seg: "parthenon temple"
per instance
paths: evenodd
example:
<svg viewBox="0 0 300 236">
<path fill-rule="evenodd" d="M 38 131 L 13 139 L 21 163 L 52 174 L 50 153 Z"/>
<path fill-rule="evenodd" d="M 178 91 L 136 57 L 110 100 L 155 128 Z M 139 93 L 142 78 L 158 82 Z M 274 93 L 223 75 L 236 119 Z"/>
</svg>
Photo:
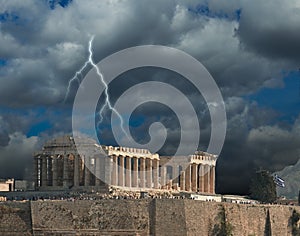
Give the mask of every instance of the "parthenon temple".
<svg viewBox="0 0 300 236">
<path fill-rule="evenodd" d="M 42 150 L 34 154 L 35 176 L 35 184 L 37 190 L 64 190 L 68 189 L 77 190 L 97 190 L 106 188 L 112 186 L 117 188 L 146 190 L 149 189 L 163 189 L 215 194 L 215 169 L 217 156 L 204 152 L 198 151 L 191 155 L 183 157 L 160 156 L 152 153 L 148 150 L 142 149 L 122 147 L 102 146 L 90 141 L 84 144 L 86 148 L 93 151 L 87 153 L 97 153 L 99 154 L 83 155 L 78 152 L 75 144 L 74 137 L 65 135 L 52 140 L 46 143 Z"/>
</svg>

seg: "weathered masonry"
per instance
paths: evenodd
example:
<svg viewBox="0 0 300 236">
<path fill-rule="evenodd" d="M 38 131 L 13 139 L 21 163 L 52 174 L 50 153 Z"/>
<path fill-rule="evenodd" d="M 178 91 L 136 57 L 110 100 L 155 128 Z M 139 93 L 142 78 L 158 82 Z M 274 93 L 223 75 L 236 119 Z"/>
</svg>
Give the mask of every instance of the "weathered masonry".
<svg viewBox="0 0 300 236">
<path fill-rule="evenodd" d="M 79 155 L 76 148 L 74 140 L 71 136 L 63 136 L 47 142 L 42 149 L 34 155 L 35 173 L 35 185 L 38 190 L 52 190 L 73 189 L 94 190 L 106 188 L 110 186 L 129 189 L 174 189 L 182 191 L 193 192 L 214 193 L 215 189 L 215 169 L 217 156 L 204 152 L 197 152 L 186 157 L 175 157 L 161 156 L 152 153 L 148 150 L 142 149 L 122 147 L 100 146 L 90 140 L 86 141 L 81 144 L 89 151 L 90 155 Z M 94 154 L 92 153 L 103 153 L 101 154 Z M 181 163 L 184 158 L 184 164 Z"/>
<path fill-rule="evenodd" d="M 80 200 L 75 202 L 67 201 L 39 201 L 25 202 L 13 201 L 5 202 L 0 205 L 0 235 L 11 235 L 15 236 L 32 235 L 39 236 L 46 235 L 50 236 L 65 235 L 101 235 L 114 236 L 119 235 L 162 236 L 166 235 L 179 236 L 185 235 L 189 236 L 196 235 L 215 235 L 213 230 L 221 224 L 219 216 L 223 207 L 227 224 L 232 226 L 232 235 L 244 236 L 255 235 L 283 235 L 290 236 L 295 235 L 293 228 L 293 212 L 300 212 L 300 206 L 270 205 L 261 205 L 239 204 L 208 202 L 196 201 L 188 199 L 141 199 L 137 200 L 129 199 L 123 200 L 103 199 L 101 200 Z"/>
</svg>

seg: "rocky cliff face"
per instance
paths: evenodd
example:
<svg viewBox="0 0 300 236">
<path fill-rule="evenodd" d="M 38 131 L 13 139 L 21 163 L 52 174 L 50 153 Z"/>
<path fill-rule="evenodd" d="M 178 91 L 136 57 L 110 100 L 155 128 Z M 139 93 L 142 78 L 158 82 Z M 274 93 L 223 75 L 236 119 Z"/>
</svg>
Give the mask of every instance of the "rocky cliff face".
<svg viewBox="0 0 300 236">
<path fill-rule="evenodd" d="M 70 202 L 64 201 L 39 201 L 28 203 L 18 203 L 8 202 L 0 204 L 0 235 L 119 235 L 187 235 L 192 236 L 213 235 L 213 231 L 220 223 L 220 212 L 223 208 L 225 215 L 225 220 L 232 230 L 233 235 L 241 236 L 258 235 L 266 235 L 267 231 L 273 235 L 292 235 L 292 214 L 294 209 L 300 214 L 300 207 L 296 207 L 273 205 L 242 205 L 226 203 L 202 202 L 193 200 L 171 199 L 145 199 L 141 200 L 115 200 L 81 201 Z"/>
<path fill-rule="evenodd" d="M 286 167 L 282 170 L 278 172 L 276 172 L 279 176 L 285 180 L 285 188 L 277 187 L 277 195 L 280 196 L 284 196 L 288 198 L 289 199 L 297 199 L 300 188 L 300 180 L 299 182 L 300 176 L 300 158 L 299 160 L 295 165 Z"/>
</svg>

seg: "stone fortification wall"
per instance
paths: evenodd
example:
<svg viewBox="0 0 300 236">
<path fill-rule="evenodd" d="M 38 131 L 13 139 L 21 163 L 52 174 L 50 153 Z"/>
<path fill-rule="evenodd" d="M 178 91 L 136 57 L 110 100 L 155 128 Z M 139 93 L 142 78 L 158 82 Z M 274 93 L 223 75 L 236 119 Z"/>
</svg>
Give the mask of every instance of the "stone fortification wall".
<svg viewBox="0 0 300 236">
<path fill-rule="evenodd" d="M 270 226 L 271 235 L 278 235 L 282 236 L 288 235 L 292 235 L 291 219 L 292 213 L 294 209 L 300 213 L 300 207 L 296 206 L 266 205 L 246 205 L 227 203 L 205 202 L 190 200 L 156 200 L 154 205 L 156 206 L 156 213 L 153 219 L 155 227 L 152 231 L 154 235 L 182 235 L 194 236 L 205 235 L 214 235 L 213 231 L 216 226 L 220 224 L 219 213 L 224 206 L 226 220 L 232 229 L 233 235 L 240 236 L 255 236 L 267 235 L 268 227 L 268 223 Z M 267 215 L 269 211 L 269 220 Z"/>
<path fill-rule="evenodd" d="M 283 236 L 288 235 L 292 235 L 291 232 L 290 217 L 292 216 L 293 208 L 300 212 L 300 207 L 277 206 L 273 206 L 249 205 L 245 205 L 241 206 L 237 205 L 234 207 L 230 204 L 226 204 L 225 207 L 228 217 L 228 221 L 231 222 L 234 228 L 233 231 L 236 235 L 240 232 L 244 232 L 239 235 L 265 235 L 267 228 L 268 222 L 271 226 L 271 235 L 281 235 Z M 267 216 L 269 210 L 269 220 Z"/>
<path fill-rule="evenodd" d="M 87 235 L 136 235 L 137 232 L 141 235 L 147 235 L 149 231 L 149 201 L 145 200 L 109 200 L 93 201 L 83 200 L 81 201 L 60 201 L 32 202 L 32 214 L 33 230 L 36 235 L 43 235 L 45 232 L 54 234 L 63 232 L 66 235 L 76 235 L 80 234 Z"/>
<path fill-rule="evenodd" d="M 185 204 L 183 200 L 173 199 L 156 199 L 151 202 L 150 207 L 150 235 L 186 235 L 187 230 L 186 225 Z"/>
<path fill-rule="evenodd" d="M 290 218 L 294 209 L 300 213 L 300 207 L 294 207 L 275 205 L 245 205 L 226 203 L 214 203 L 198 202 L 189 200 L 185 200 L 185 211 L 187 230 L 187 235 L 211 235 L 215 226 L 220 222 L 218 215 L 220 212 L 222 205 L 224 208 L 227 222 L 231 225 L 233 235 L 242 236 L 255 236 L 266 235 L 267 227 L 268 223 L 271 225 L 271 235 L 291 235 L 291 222 Z M 269 210 L 269 218 L 268 220 L 267 213 Z"/>
<path fill-rule="evenodd" d="M 8 202 L 0 204 L 0 235 L 112 235 L 175 235 L 186 235 L 190 236 L 195 235 L 212 235 L 213 230 L 220 222 L 219 215 L 222 208 L 226 216 L 226 220 L 232 228 L 233 235 L 240 236 L 266 235 L 266 230 L 271 230 L 271 235 L 292 235 L 291 230 L 291 217 L 294 209 L 300 213 L 300 207 L 296 207 L 275 205 L 243 205 L 226 203 L 204 202 L 192 200 L 174 199 L 151 199 L 131 200 L 99 200 L 95 201 L 83 200 L 73 202 L 71 201 L 39 201 L 20 203 L 22 202 Z"/>
<path fill-rule="evenodd" d="M 1 202 L 0 205 L 0 235 L 10 236 L 32 235 L 32 227 L 30 207 L 30 203 L 28 202 Z"/>
</svg>

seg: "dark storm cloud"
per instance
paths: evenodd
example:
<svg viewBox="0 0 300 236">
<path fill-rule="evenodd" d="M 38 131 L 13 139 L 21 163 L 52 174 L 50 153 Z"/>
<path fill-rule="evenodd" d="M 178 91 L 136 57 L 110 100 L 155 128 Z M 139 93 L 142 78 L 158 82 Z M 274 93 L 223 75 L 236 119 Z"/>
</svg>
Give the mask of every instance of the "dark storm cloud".
<svg viewBox="0 0 300 236">
<path fill-rule="evenodd" d="M 221 156 L 218 161 L 218 181 L 217 190 L 224 193 L 230 190 L 227 183 L 231 183 L 230 188 L 234 189 L 240 193 L 247 193 L 249 181 L 255 171 L 261 168 L 267 169 L 272 172 L 280 170 L 285 166 L 295 164 L 299 158 L 299 143 L 300 139 L 299 130 L 299 116 L 293 124 L 283 127 L 278 124 L 274 125 L 267 125 L 276 122 L 278 116 L 277 112 L 265 110 L 254 103 L 250 103 L 240 99 L 233 99 L 236 101 L 227 101 L 227 104 L 238 104 L 240 111 L 232 113 L 228 109 L 228 127 L 226 139 Z"/>
<path fill-rule="evenodd" d="M 100 1 L 75 1 L 65 8 L 60 7 L 50 10 L 46 4 L 40 1 L 36 4 L 32 1 L 27 0 L 27 4 L 14 1 L 5 1 L 2 11 L 20 16 L 17 20 L 13 20 L 1 22 L 0 52 L 1 58 L 8 60 L 8 66 L 2 69 L 2 80 L 7 81 L 0 89 L 0 100 L 2 104 L 20 105 L 25 104 L 54 104 L 63 100 L 68 82 L 74 73 L 84 62 L 87 57 L 87 45 L 90 34 L 96 35 L 94 46 L 95 52 L 95 61 L 99 60 L 113 52 L 131 46 L 146 44 L 160 44 L 174 46 L 184 50 L 197 58 L 206 65 L 215 78 L 225 94 L 230 96 L 254 91 L 260 87 L 262 83 L 277 76 L 283 62 L 272 62 L 240 48 L 240 43 L 235 34 L 235 29 L 239 28 L 239 23 L 233 20 L 211 18 L 191 13 L 188 9 L 192 3 L 165 1 L 152 1 L 151 6 L 143 1 L 128 2 L 124 1 L 114 2 Z M 39 96 L 39 101 L 33 98 Z"/>
<path fill-rule="evenodd" d="M 9 134 L 8 131 L 7 127 L 8 128 L 6 123 L 0 115 L 0 146 L 7 146 L 10 140 Z"/>
<path fill-rule="evenodd" d="M 241 47 L 241 43 L 235 32 L 240 23 L 233 21 L 228 21 L 216 18 L 217 19 L 209 19 L 205 28 L 196 28 L 186 34 L 182 37 L 178 47 L 188 52 L 202 62 L 208 69 L 213 76 L 220 87 L 224 96 L 239 96 L 254 92 L 270 81 L 277 82 L 277 87 L 281 82 L 281 77 L 280 73 L 282 68 L 287 68 L 291 66 L 285 61 L 273 61 L 256 54 L 255 52 L 245 50 Z"/>
<path fill-rule="evenodd" d="M 230 2 L 226 1 L 219 1 L 213 0 L 208 2 L 209 9 L 212 11 L 222 13 L 230 16 L 238 11 L 240 12 L 239 23 L 238 27 L 236 29 L 237 36 L 238 36 L 243 47 L 245 47 L 249 50 L 261 55 L 280 60 L 285 59 L 292 61 L 299 61 L 299 42 L 300 36 L 298 23 L 300 19 L 299 11 L 300 9 L 299 1 L 293 0 L 284 2 L 282 1 L 276 0 L 256 1 L 258 0 L 250 1 L 245 0 L 239 1 L 235 0 Z"/>
<path fill-rule="evenodd" d="M 133 1 L 72 1 L 64 8 L 57 4 L 51 9 L 47 1 L 29 0 L 4 0 L 0 7 L 0 38 L 0 60 L 6 62 L 0 65 L 0 105 L 6 109 L 1 110 L 0 129 L 0 161 L 1 173 L 19 173 L 30 158 L 30 153 L 45 140 L 59 134 L 71 132 L 71 112 L 72 100 L 78 86 L 78 81 L 73 82 L 67 104 L 61 104 L 64 99 L 69 80 L 84 63 L 88 55 L 87 45 L 91 35 L 96 35 L 93 46 L 95 63 L 114 52 L 132 46 L 148 44 L 161 44 L 181 49 L 195 57 L 205 65 L 216 81 L 225 99 L 228 121 L 228 130 L 224 148 L 218 162 L 218 191 L 223 192 L 246 192 L 250 176 L 257 167 L 261 166 L 276 170 L 296 161 L 299 137 L 299 121 L 282 126 L 277 119 L 277 113 L 271 107 L 267 109 L 254 102 L 247 100 L 244 95 L 252 94 L 264 87 L 274 88 L 283 86 L 282 71 L 294 70 L 299 60 L 299 3 L 295 0 L 282 2 L 268 0 L 263 2 L 259 1 L 187 1 L 155 0 L 150 2 L 145 0 Z M 200 121 L 202 146 L 204 150 L 210 137 L 210 117 L 205 103 L 187 82 L 174 80 L 174 75 L 165 71 L 140 70 L 130 72 L 111 84 L 110 91 L 114 102 L 122 92 L 143 79 L 157 80 L 173 84 L 185 94 L 196 108 Z M 161 121 L 168 129 L 168 142 L 164 148 L 165 152 L 174 152 L 180 131 L 166 107 L 149 105 L 137 109 L 136 115 L 150 118 L 133 129 L 133 134 L 142 141 L 146 143 L 149 125 L 154 121 Z M 34 132 L 34 128 L 48 120 L 50 128 Z M 104 140 L 112 140 L 112 134 L 104 127 L 101 136 Z M 196 12 L 202 5 L 205 6 L 206 12 Z M 20 161 L 17 168 L 13 168 L 13 163 Z M 19 111 L 14 114 L 7 111 L 11 109 Z M 234 186 L 227 189 L 222 186 Z M 41 112 L 41 107 L 47 111 Z"/>
<path fill-rule="evenodd" d="M 265 1 L 245 1 L 242 5 L 242 15 L 237 32 L 238 35 L 242 43 L 245 47 L 258 53 L 259 54 L 264 55 L 268 57 L 280 59 L 285 58 L 289 60 L 299 61 L 300 57 L 300 33 L 299 29 L 300 13 L 299 15 L 300 8 L 299 1 L 293 0 L 285 2 L 277 0 L 269 0 Z"/>
</svg>

